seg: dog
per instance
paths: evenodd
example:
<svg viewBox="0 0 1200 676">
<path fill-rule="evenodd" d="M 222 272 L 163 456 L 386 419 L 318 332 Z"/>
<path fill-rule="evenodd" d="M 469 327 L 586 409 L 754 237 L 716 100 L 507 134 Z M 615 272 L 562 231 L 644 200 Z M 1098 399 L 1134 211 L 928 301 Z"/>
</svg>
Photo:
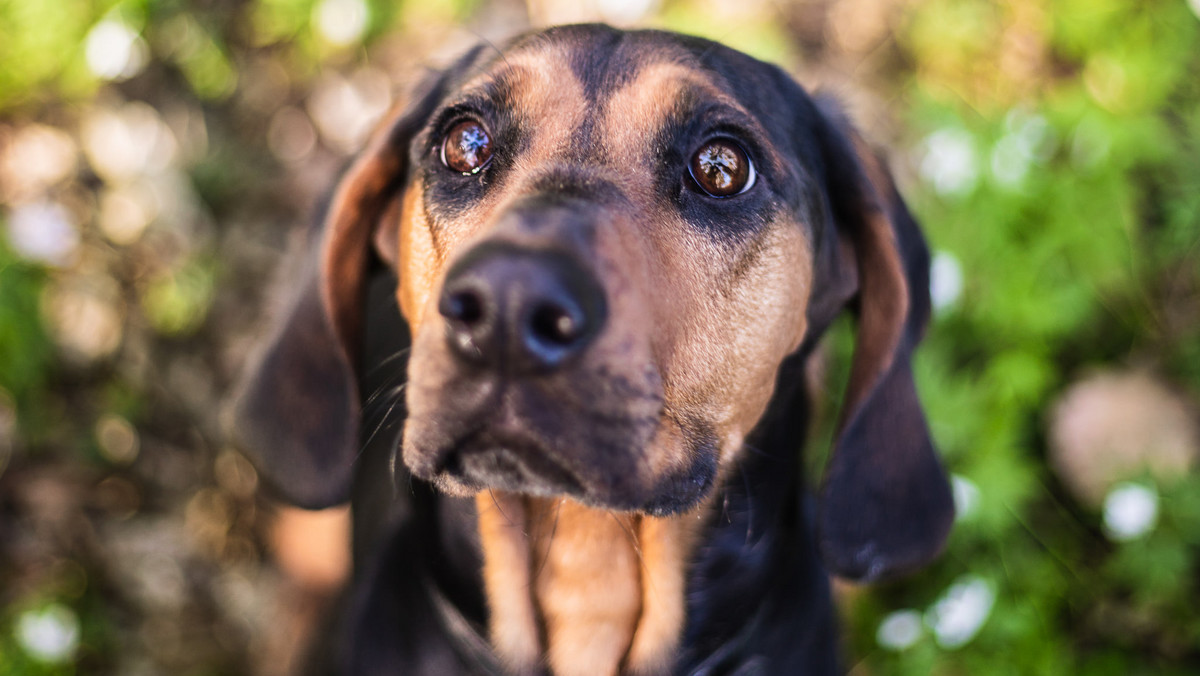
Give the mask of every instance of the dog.
<svg viewBox="0 0 1200 676">
<path fill-rule="evenodd" d="M 351 501 L 355 524 L 355 581 L 330 635 L 323 670 L 357 674 L 831 674 L 839 667 L 828 575 L 871 582 L 915 570 L 940 553 L 953 520 L 953 500 L 914 388 L 910 359 L 930 315 L 928 249 L 883 164 L 829 100 L 811 97 L 782 70 L 711 41 L 664 32 L 581 25 L 534 31 L 499 47 L 479 46 L 414 88 L 344 174 L 313 237 L 306 276 L 251 367 L 238 396 L 237 440 L 288 501 L 312 509 Z M 809 421 L 804 366 L 826 328 L 842 310 L 856 317 L 855 348 L 834 447 L 816 495 L 807 490 L 799 456 Z"/>
</svg>

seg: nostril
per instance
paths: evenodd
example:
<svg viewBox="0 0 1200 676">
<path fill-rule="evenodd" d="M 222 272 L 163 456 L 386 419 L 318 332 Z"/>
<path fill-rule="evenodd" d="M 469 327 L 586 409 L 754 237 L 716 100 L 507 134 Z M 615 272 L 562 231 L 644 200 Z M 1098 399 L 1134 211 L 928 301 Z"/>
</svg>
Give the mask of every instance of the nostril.
<svg viewBox="0 0 1200 676">
<path fill-rule="evenodd" d="M 567 308 L 557 304 L 549 303 L 544 303 L 536 307 L 530 319 L 532 333 L 534 337 L 546 343 L 560 347 L 566 347 L 576 342 L 582 335 L 585 329 L 583 320 L 577 313 L 573 313 Z"/>
<path fill-rule="evenodd" d="M 572 357 L 580 355 L 605 324 L 606 310 L 604 291 L 587 267 L 569 256 L 558 252 L 534 250 L 498 242 L 480 244 L 460 258 L 447 273 L 438 302 L 438 312 L 444 320 L 445 337 L 452 354 L 465 362 L 515 375 L 546 373 L 561 366 Z"/>
<path fill-rule="evenodd" d="M 483 318 L 483 304 L 478 293 L 472 290 L 462 290 L 457 292 L 446 295 L 443 299 L 440 309 L 442 315 L 448 319 L 457 321 L 469 325 L 478 323 Z"/>
</svg>

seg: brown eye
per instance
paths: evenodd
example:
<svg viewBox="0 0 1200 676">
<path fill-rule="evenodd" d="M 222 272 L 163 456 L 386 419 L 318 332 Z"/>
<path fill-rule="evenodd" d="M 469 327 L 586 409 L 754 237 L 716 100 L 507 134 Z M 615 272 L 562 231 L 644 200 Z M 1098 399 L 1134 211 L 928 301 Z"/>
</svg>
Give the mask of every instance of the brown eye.
<svg viewBox="0 0 1200 676">
<path fill-rule="evenodd" d="M 693 179 L 700 188 L 710 196 L 720 198 L 732 196 L 743 192 L 753 185 L 755 178 L 755 171 L 745 151 L 733 141 L 726 139 L 716 139 L 706 143 L 694 154 L 689 165 L 689 171 Z"/>
<path fill-rule="evenodd" d="M 454 125 L 447 134 L 442 145 L 442 162 L 449 168 L 464 174 L 476 174 L 488 163 L 492 154 L 491 140 L 483 125 L 473 120 L 464 120 Z"/>
</svg>

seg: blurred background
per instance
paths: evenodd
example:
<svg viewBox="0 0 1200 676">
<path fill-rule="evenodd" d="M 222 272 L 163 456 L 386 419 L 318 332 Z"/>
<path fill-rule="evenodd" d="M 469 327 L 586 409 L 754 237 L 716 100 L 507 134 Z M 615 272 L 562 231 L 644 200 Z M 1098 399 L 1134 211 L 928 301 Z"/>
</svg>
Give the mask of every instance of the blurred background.
<svg viewBox="0 0 1200 676">
<path fill-rule="evenodd" d="M 960 517 L 946 554 L 934 567 L 906 581 L 864 589 L 839 584 L 848 668 L 855 674 L 1200 674 L 1200 477 L 1196 476 L 1200 386 L 1200 0 L 197 0 L 0 0 L 0 674 L 284 674 L 305 606 L 305 583 L 281 572 L 270 528 L 278 512 L 260 495 L 255 470 L 221 439 L 222 403 L 262 322 L 273 268 L 296 229 L 309 223 L 315 203 L 405 82 L 482 38 L 498 41 L 530 25 L 585 20 L 670 28 L 713 38 L 790 68 L 802 82 L 838 94 L 869 138 L 891 150 L 890 163 L 935 252 L 932 290 L 936 314 L 915 366 L 931 425 L 953 477 Z M 841 325 L 825 349 L 824 419 L 833 417 L 849 349 L 849 326 Z M 814 431 L 815 459 L 828 443 L 828 422 Z"/>
</svg>

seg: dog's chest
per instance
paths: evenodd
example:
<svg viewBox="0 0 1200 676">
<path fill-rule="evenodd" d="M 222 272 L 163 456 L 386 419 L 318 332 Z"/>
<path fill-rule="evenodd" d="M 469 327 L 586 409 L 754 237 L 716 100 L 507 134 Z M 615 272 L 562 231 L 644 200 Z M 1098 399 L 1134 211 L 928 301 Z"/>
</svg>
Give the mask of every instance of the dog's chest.
<svg viewBox="0 0 1200 676">
<path fill-rule="evenodd" d="M 477 499 L 492 643 L 503 660 L 518 673 L 534 671 L 539 663 L 547 663 L 556 676 L 584 674 L 659 673 L 667 669 L 678 644 L 684 617 L 684 568 L 689 540 L 688 517 L 657 519 L 594 510 L 568 500 L 484 494 Z"/>
</svg>

